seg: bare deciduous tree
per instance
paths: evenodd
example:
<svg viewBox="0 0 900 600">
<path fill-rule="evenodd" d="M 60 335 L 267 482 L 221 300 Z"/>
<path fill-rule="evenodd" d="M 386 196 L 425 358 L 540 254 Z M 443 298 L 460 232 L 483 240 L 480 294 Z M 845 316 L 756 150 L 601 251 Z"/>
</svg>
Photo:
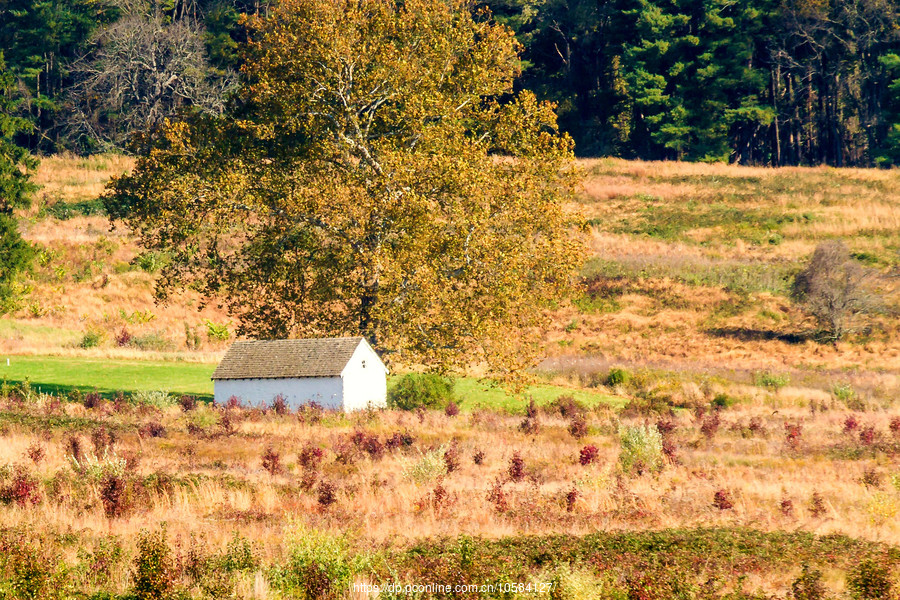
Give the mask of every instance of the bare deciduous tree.
<svg viewBox="0 0 900 600">
<path fill-rule="evenodd" d="M 235 74 L 215 72 L 208 63 L 201 25 L 187 17 L 170 22 L 162 13 L 143 10 L 141 4 L 123 5 L 125 17 L 101 31 L 94 39 L 91 51 L 73 64 L 70 68 L 76 82 L 68 95 L 71 106 L 69 128 L 74 138 L 96 142 L 108 148 L 122 148 L 132 132 L 156 125 L 182 108 L 190 106 L 220 114 L 229 89 L 235 82 Z"/>
<path fill-rule="evenodd" d="M 846 245 L 839 241 L 828 241 L 818 245 L 808 265 L 795 278 L 792 290 L 792 297 L 801 303 L 814 316 L 823 332 L 833 341 L 838 340 L 851 331 L 854 319 L 861 315 L 875 313 L 883 307 L 883 300 L 877 290 L 878 272 L 861 264 L 852 258 Z"/>
</svg>

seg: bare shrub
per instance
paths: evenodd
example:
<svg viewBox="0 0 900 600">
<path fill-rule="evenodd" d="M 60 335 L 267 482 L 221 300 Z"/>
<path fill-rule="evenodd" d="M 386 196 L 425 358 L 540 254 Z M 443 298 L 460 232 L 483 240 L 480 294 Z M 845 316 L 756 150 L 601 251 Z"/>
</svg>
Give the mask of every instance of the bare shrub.
<svg viewBox="0 0 900 600">
<path fill-rule="evenodd" d="M 447 475 L 458 470 L 460 466 L 460 461 L 458 444 L 454 439 L 445 451 L 443 455 L 443 459 L 446 469 Z"/>
<path fill-rule="evenodd" d="M 28 447 L 26 451 L 26 455 L 36 466 L 40 464 L 45 457 L 46 453 L 44 447 L 38 442 L 34 442 Z"/>
<path fill-rule="evenodd" d="M 509 503 L 507 495 L 503 487 L 503 480 L 497 479 L 490 488 L 487 495 L 487 499 L 493 506 L 496 512 L 501 513 L 505 512 L 509 510 Z"/>
<path fill-rule="evenodd" d="M 576 439 L 579 440 L 588 435 L 588 425 L 586 420 L 582 414 L 576 413 L 571 420 L 568 429 L 569 433 Z"/>
<path fill-rule="evenodd" d="M 840 241 L 827 241 L 818 245 L 808 265 L 795 277 L 792 288 L 792 297 L 801 304 L 816 320 L 825 338 L 836 342 L 852 330 L 855 317 L 874 313 L 881 309 L 883 302 L 877 290 L 878 273 L 873 269 L 868 268 L 854 260 L 845 244 Z"/>
<path fill-rule="evenodd" d="M 817 518 L 826 515 L 827 510 L 824 499 L 820 493 L 814 490 L 809 502 L 808 508 L 813 517 Z"/>
<path fill-rule="evenodd" d="M 107 473 L 101 481 L 99 491 L 105 514 L 109 519 L 121 517 L 126 513 L 128 506 L 128 497 L 127 482 L 123 476 L 112 473 Z"/>
<path fill-rule="evenodd" d="M 92 431 L 91 436 L 91 441 L 94 448 L 95 455 L 99 457 L 104 455 L 111 450 L 116 442 L 116 437 L 113 431 L 103 426 L 100 426 Z"/>
</svg>

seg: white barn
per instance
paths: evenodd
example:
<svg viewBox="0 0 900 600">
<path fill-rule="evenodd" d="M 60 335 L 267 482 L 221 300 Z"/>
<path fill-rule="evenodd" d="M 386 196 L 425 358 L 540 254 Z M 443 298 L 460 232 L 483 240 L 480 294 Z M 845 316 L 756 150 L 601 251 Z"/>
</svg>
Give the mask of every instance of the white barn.
<svg viewBox="0 0 900 600">
<path fill-rule="evenodd" d="M 216 403 L 224 404 L 233 396 L 239 398 L 244 406 L 270 405 L 276 396 L 282 395 L 293 411 L 305 403 L 315 401 L 325 408 L 348 411 L 386 406 L 386 377 L 388 370 L 372 347 L 361 337 L 257 341 L 238 341 L 231 346 L 212 375 Z"/>
</svg>

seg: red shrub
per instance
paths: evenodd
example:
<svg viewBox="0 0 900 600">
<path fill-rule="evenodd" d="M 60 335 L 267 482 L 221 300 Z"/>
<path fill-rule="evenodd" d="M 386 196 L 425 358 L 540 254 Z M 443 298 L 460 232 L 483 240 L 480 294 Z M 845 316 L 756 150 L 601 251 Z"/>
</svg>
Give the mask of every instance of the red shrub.
<svg viewBox="0 0 900 600">
<path fill-rule="evenodd" d="M 732 509 L 734 505 L 729 492 L 723 488 L 714 493 L 713 505 L 720 510 L 727 510 Z"/>
<path fill-rule="evenodd" d="M 577 501 L 579 497 L 579 493 L 577 489 L 573 488 L 565 495 L 566 511 L 569 512 L 573 512 Z"/>
<path fill-rule="evenodd" d="M 102 480 L 100 486 L 100 495 L 104 509 L 105 516 L 110 519 L 122 516 L 126 511 L 128 502 L 127 483 L 124 477 L 108 474 Z"/>
<path fill-rule="evenodd" d="M 890 422 L 889 429 L 894 437 L 900 437 L 900 417 L 893 417 Z"/>
<path fill-rule="evenodd" d="M 665 436 L 673 432 L 676 428 L 676 424 L 670 420 L 660 420 L 656 423 L 656 427 L 659 433 L 663 436 Z"/>
<path fill-rule="evenodd" d="M 324 457 L 324 450 L 308 443 L 298 454 L 298 464 L 305 469 L 310 470 L 314 470 L 318 468 Z"/>
<path fill-rule="evenodd" d="M 869 446 L 873 445 L 875 443 L 877 435 L 874 426 L 866 426 L 860 430 L 859 437 L 860 442 L 862 445 Z"/>
<path fill-rule="evenodd" d="M 158 438 L 165 437 L 167 432 L 164 426 L 158 422 L 154 421 L 151 421 L 140 427 L 138 432 L 140 437 L 145 438 Z"/>
<path fill-rule="evenodd" d="M 104 455 L 111 450 L 116 442 L 116 437 L 113 431 L 108 429 L 104 426 L 100 426 L 92 431 L 91 435 L 91 439 L 94 449 L 95 455 L 99 457 Z"/>
<path fill-rule="evenodd" d="M 586 466 L 597 461 L 599 456 L 599 451 L 597 447 L 593 445 L 587 445 L 580 450 L 579 457 L 579 462 L 582 466 Z"/>
<path fill-rule="evenodd" d="M 302 423 L 316 424 L 320 422 L 324 413 L 324 409 L 319 403 L 312 401 L 302 405 L 297 409 L 297 418 Z"/>
<path fill-rule="evenodd" d="M 749 422 L 748 427 L 749 431 L 756 435 L 763 434 L 766 432 L 765 427 L 762 422 L 758 417 L 752 417 Z"/>
<path fill-rule="evenodd" d="M 843 431 L 845 434 L 849 434 L 855 431 L 859 427 L 859 423 L 854 415 L 850 415 L 845 418 L 843 425 Z"/>
<path fill-rule="evenodd" d="M 792 516 L 794 509 L 793 500 L 785 498 L 780 503 L 779 508 L 782 515 L 787 516 Z"/>
<path fill-rule="evenodd" d="M 473 455 L 473 460 L 474 464 L 478 465 L 482 465 L 484 461 L 485 456 L 483 451 L 479 450 L 477 450 Z"/>
<path fill-rule="evenodd" d="M 392 451 L 397 449 L 408 448 L 412 446 L 415 442 L 414 436 L 407 431 L 402 432 L 395 432 L 386 440 L 385 445 L 388 450 Z"/>
<path fill-rule="evenodd" d="M 42 498 L 40 492 L 40 484 L 37 478 L 32 475 L 23 467 L 17 467 L 10 482 L 0 490 L 0 500 L 8 504 L 14 502 L 21 507 L 25 507 L 29 505 L 35 505 L 41 502 Z"/>
<path fill-rule="evenodd" d="M 285 397 L 281 394 L 277 394 L 273 400 L 272 405 L 272 409 L 276 415 L 281 415 L 288 414 L 290 411 L 288 404 Z"/>
<path fill-rule="evenodd" d="M 718 431 L 721 423 L 719 414 L 718 412 L 714 412 L 703 419 L 700 429 L 701 433 L 708 439 L 712 439 Z"/>
<path fill-rule="evenodd" d="M 678 464 L 679 462 L 677 445 L 670 436 L 664 436 L 662 442 L 662 453 L 674 464 Z"/>
<path fill-rule="evenodd" d="M 67 453 L 79 463 L 83 461 L 84 455 L 80 438 L 76 435 L 71 435 L 66 438 L 66 447 Z"/>
<path fill-rule="evenodd" d="M 242 404 L 241 398 L 232 394 L 227 401 L 225 407 L 227 409 L 237 409 L 241 408 Z"/>
<path fill-rule="evenodd" d="M 269 474 L 274 476 L 282 471 L 282 467 L 280 454 L 273 449 L 270 445 L 262 455 L 262 465 L 265 470 L 269 472 Z"/>
<path fill-rule="evenodd" d="M 351 436 L 351 441 L 356 448 L 365 452 L 374 460 L 381 458 L 384 453 L 385 447 L 376 434 L 371 434 L 357 429 Z"/>
<path fill-rule="evenodd" d="M 790 451 L 797 451 L 800 446 L 802 435 L 802 424 L 793 424 L 787 423 L 784 425 L 785 431 L 785 444 Z"/>
<path fill-rule="evenodd" d="M 132 334 L 123 325 L 122 329 L 115 334 L 115 341 L 118 346 L 123 347 L 129 345 L 133 338 Z"/>
<path fill-rule="evenodd" d="M 527 435 L 534 435 L 539 432 L 540 428 L 536 419 L 529 418 L 525 418 L 520 424 L 518 428 L 521 432 Z"/>
<path fill-rule="evenodd" d="M 188 412 L 193 410 L 197 407 L 197 402 L 195 397 L 190 395 L 181 395 L 179 399 L 179 404 L 184 412 Z"/>
<path fill-rule="evenodd" d="M 99 408 L 102 402 L 102 399 L 99 393 L 95 392 L 90 392 L 84 395 L 83 404 L 85 408 L 90 409 L 94 409 Z"/>
<path fill-rule="evenodd" d="M 450 417 L 454 417 L 458 415 L 460 411 L 459 407 L 455 402 L 451 400 L 446 406 L 444 411 L 446 416 Z"/>
</svg>

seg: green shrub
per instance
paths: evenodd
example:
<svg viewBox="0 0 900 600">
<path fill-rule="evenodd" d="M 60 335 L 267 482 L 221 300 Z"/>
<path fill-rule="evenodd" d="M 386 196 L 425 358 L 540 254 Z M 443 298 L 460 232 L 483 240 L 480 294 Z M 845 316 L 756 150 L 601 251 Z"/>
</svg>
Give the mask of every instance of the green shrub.
<svg viewBox="0 0 900 600">
<path fill-rule="evenodd" d="M 171 257 L 165 253 L 153 251 L 148 251 L 137 256 L 133 261 L 136 266 L 145 272 L 153 274 L 159 271 L 171 262 Z"/>
<path fill-rule="evenodd" d="M 868 600 L 885 599 L 891 597 L 891 573 L 886 565 L 870 559 L 862 562 L 847 575 L 847 586 L 854 600 Z"/>
<path fill-rule="evenodd" d="M 360 557 L 352 555 L 346 538 L 308 528 L 301 524 L 295 523 L 290 526 L 287 537 L 288 555 L 287 564 L 274 568 L 272 574 L 273 583 L 288 597 L 321 600 L 345 598 L 355 574 L 362 570 L 364 562 Z"/>
<path fill-rule="evenodd" d="M 390 407 L 405 410 L 413 410 L 420 408 L 442 409 L 455 398 L 453 390 L 453 384 L 452 380 L 433 373 L 411 373 L 403 376 L 388 391 L 387 402 Z"/>
<path fill-rule="evenodd" d="M 229 323 L 216 323 L 207 319 L 203 321 L 207 330 L 207 339 L 212 342 L 217 341 L 225 341 L 231 338 L 231 334 L 229 327 Z"/>
<path fill-rule="evenodd" d="M 846 404 L 856 398 L 856 393 L 853 387 L 848 383 L 842 383 L 838 384 L 835 384 L 831 389 L 832 396 L 836 399 Z"/>
<path fill-rule="evenodd" d="M 90 330 L 85 333 L 79 343 L 79 348 L 88 349 L 100 346 L 104 342 L 105 336 L 100 330 Z"/>
<path fill-rule="evenodd" d="M 248 539 L 244 538 L 235 531 L 233 539 L 228 544 L 225 552 L 216 562 L 216 566 L 220 569 L 227 572 L 240 571 L 251 571 L 257 568 L 259 561 L 255 550 L 252 544 Z"/>
<path fill-rule="evenodd" d="M 815 569 L 809 567 L 809 565 L 803 564 L 800 576 L 792 582 L 791 587 L 794 600 L 824 600 L 826 597 L 826 590 L 822 580 L 822 573 Z"/>
<path fill-rule="evenodd" d="M 420 455 L 419 459 L 406 465 L 402 473 L 404 478 L 420 484 L 429 482 L 445 475 L 447 471 L 447 464 L 444 458 L 446 449 L 443 445 Z"/>
<path fill-rule="evenodd" d="M 621 368 L 611 368 L 606 379 L 606 384 L 612 387 L 623 385 L 627 385 L 631 379 L 631 375 L 629 371 Z"/>
<path fill-rule="evenodd" d="M 166 600 L 175 597 L 175 572 L 173 559 L 170 555 L 170 550 L 166 541 L 165 529 L 152 533 L 143 530 L 139 535 L 138 544 L 138 555 L 135 561 L 136 570 L 134 577 L 134 596 L 139 600 Z"/>
<path fill-rule="evenodd" d="M 776 391 L 787 385 L 790 381 L 790 378 L 788 374 L 778 375 L 765 371 L 767 372 L 758 372 L 754 374 L 754 383 L 756 386 L 771 389 Z"/>
<path fill-rule="evenodd" d="M 724 393 L 718 393 L 714 398 L 711 403 L 714 408 L 724 409 L 729 408 L 735 404 L 735 399 L 728 395 Z"/>
<path fill-rule="evenodd" d="M 620 461 L 623 470 L 627 473 L 634 471 L 641 473 L 645 471 L 659 471 L 663 465 L 662 437 L 657 428 L 648 425 L 624 428 L 619 432 L 621 446 Z"/>
<path fill-rule="evenodd" d="M 144 351 L 166 351 L 174 349 L 174 344 L 160 332 L 151 332 L 141 336 L 134 336 L 128 341 L 128 345 Z"/>
<path fill-rule="evenodd" d="M 140 390 L 131 394 L 131 399 L 134 404 L 141 405 L 148 405 L 163 410 L 175 405 L 176 401 L 175 397 L 171 395 L 166 391 L 160 391 Z"/>
</svg>

